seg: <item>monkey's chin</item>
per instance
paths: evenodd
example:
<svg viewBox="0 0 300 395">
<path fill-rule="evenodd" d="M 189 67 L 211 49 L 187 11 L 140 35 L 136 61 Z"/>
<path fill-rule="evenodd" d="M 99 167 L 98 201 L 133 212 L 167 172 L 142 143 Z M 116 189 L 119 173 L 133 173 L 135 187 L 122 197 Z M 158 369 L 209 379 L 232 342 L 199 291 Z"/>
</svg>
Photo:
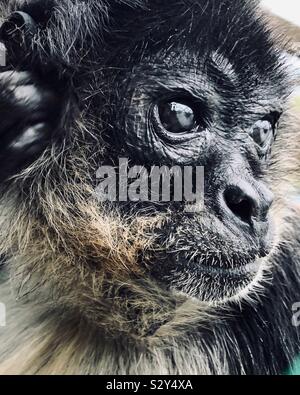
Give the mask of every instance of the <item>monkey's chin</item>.
<svg viewBox="0 0 300 395">
<path fill-rule="evenodd" d="M 174 273 L 171 275 L 176 277 L 169 284 L 169 290 L 175 295 L 179 295 L 194 299 L 202 302 L 206 302 L 212 304 L 223 304 L 228 302 L 241 300 L 253 297 L 258 291 L 262 280 L 264 276 L 264 272 L 267 266 L 267 262 L 266 258 L 257 258 L 257 259 L 242 266 L 232 268 L 220 267 L 212 267 L 199 264 L 197 268 L 197 273 Z"/>
</svg>

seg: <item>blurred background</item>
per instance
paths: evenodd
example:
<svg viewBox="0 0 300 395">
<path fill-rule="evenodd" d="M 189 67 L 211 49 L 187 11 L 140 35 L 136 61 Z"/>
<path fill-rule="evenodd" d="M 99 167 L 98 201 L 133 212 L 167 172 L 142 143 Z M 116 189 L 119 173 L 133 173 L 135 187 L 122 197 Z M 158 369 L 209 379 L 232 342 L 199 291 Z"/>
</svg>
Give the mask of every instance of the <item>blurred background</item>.
<svg viewBox="0 0 300 395">
<path fill-rule="evenodd" d="M 289 39 L 290 43 L 286 55 L 287 59 L 291 65 L 296 79 L 296 87 L 292 99 L 292 105 L 295 111 L 295 114 L 299 114 L 299 146 L 300 144 L 300 0 L 262 0 L 261 3 L 271 17 L 272 24 L 274 24 L 275 28 L 281 30 Z M 299 155 L 299 174 L 296 175 L 295 184 L 298 191 L 296 198 L 297 203 L 300 205 L 300 152 Z"/>
<path fill-rule="evenodd" d="M 300 26 L 300 1 L 298 0 L 262 0 L 262 3 L 264 7 L 270 10 L 275 14 L 279 16 L 296 25 Z"/>
<path fill-rule="evenodd" d="M 300 0 L 262 0 L 261 2 L 266 11 L 271 15 L 272 22 L 274 26 L 283 32 L 289 38 L 290 42 L 289 52 L 288 57 L 294 67 L 296 76 L 298 75 L 299 81 L 299 87 L 296 89 L 295 96 L 297 96 L 296 100 L 299 106 L 299 111 L 300 109 Z"/>
</svg>

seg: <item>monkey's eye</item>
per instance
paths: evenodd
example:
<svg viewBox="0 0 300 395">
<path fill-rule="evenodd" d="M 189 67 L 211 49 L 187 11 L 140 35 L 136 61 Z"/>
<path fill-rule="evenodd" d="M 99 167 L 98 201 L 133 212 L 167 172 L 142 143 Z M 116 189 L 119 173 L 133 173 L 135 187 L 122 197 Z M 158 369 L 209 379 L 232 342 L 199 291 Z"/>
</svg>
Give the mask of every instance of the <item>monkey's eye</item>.
<svg viewBox="0 0 300 395">
<path fill-rule="evenodd" d="M 276 112 L 272 112 L 261 120 L 257 121 L 254 125 L 252 129 L 252 137 L 255 142 L 261 147 L 264 148 L 270 145 L 275 136 L 280 116 L 280 113 Z"/>
<path fill-rule="evenodd" d="M 264 147 L 270 140 L 273 136 L 273 129 L 272 125 L 269 121 L 265 120 L 261 120 L 257 122 L 256 122 L 253 128 L 252 132 L 252 136 L 254 140 L 259 146 Z"/>
<path fill-rule="evenodd" d="M 192 105 L 186 102 L 180 101 L 170 101 L 166 102 L 163 102 L 158 105 L 158 112 L 161 124 L 168 131 L 174 133 L 182 133 L 191 131 L 198 126 L 197 117 Z"/>
</svg>

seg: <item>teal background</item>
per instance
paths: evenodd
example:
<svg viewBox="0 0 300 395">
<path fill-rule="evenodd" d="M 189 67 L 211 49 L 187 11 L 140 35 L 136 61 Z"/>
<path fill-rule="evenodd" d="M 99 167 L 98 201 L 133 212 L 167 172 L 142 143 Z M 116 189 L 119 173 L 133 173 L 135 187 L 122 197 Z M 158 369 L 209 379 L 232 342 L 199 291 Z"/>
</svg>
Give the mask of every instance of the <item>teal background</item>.
<svg viewBox="0 0 300 395">
<path fill-rule="evenodd" d="M 299 375 L 300 377 L 300 357 L 299 357 L 291 368 L 288 373 L 288 375 Z"/>
</svg>

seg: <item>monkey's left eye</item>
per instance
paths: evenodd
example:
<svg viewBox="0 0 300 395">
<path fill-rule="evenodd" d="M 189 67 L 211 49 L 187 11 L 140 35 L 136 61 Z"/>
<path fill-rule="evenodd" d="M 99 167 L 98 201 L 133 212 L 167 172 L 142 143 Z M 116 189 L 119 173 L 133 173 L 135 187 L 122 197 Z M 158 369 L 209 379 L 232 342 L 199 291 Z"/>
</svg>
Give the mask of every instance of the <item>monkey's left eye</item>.
<svg viewBox="0 0 300 395">
<path fill-rule="evenodd" d="M 193 109 L 193 105 L 186 102 L 168 101 L 170 102 L 163 102 L 158 105 L 158 113 L 160 121 L 163 127 L 168 131 L 174 133 L 182 133 L 191 131 L 198 126 L 197 117 L 195 110 Z"/>
<path fill-rule="evenodd" d="M 259 146 L 263 147 L 272 139 L 273 135 L 273 129 L 272 125 L 269 121 L 265 120 L 261 120 L 257 122 L 256 122 L 253 128 L 252 132 L 252 136 L 254 140 Z"/>
<path fill-rule="evenodd" d="M 264 148 L 270 145 L 275 136 L 280 116 L 280 113 L 274 112 L 272 112 L 261 120 L 257 121 L 254 125 L 252 129 L 252 137 L 255 142 L 261 147 Z"/>
</svg>

